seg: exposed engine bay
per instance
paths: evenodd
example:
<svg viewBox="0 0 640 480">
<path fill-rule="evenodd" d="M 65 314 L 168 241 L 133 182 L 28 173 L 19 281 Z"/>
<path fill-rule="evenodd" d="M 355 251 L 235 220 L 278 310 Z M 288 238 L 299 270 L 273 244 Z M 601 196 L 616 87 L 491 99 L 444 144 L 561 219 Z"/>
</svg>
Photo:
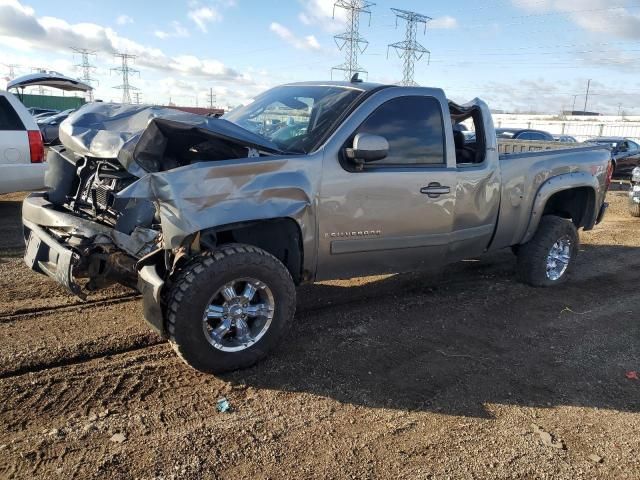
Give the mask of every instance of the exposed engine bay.
<svg viewBox="0 0 640 480">
<path fill-rule="evenodd" d="M 26 207 L 37 220 L 33 225 L 33 229 L 44 227 L 57 241 L 73 252 L 69 260 L 73 265 L 67 283 L 75 294 L 84 295 L 71 278 L 87 278 L 86 290 L 95 290 L 116 282 L 136 288 L 137 278 L 136 264 L 146 256 L 164 249 L 158 203 L 150 199 L 122 197 L 118 194 L 151 173 L 165 171 L 206 161 L 253 157 L 277 152 L 277 147 L 228 121 L 152 107 L 90 104 L 71 117 L 60 127 L 63 145 L 51 148 L 48 155 L 47 192 Z"/>
</svg>

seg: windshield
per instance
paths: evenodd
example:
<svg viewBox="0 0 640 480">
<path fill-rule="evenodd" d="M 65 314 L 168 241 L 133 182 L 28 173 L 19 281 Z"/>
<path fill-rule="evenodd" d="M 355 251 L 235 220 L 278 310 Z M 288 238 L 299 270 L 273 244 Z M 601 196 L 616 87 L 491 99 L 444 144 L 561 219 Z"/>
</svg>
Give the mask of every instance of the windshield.
<svg viewBox="0 0 640 480">
<path fill-rule="evenodd" d="M 336 120 L 364 92 L 361 90 L 337 86 L 293 86 L 276 87 L 262 94 L 249 104 L 238 108 L 226 114 L 223 118 L 238 125 L 271 141 L 284 151 L 295 153 L 308 153 L 318 141 L 329 131 Z"/>
</svg>

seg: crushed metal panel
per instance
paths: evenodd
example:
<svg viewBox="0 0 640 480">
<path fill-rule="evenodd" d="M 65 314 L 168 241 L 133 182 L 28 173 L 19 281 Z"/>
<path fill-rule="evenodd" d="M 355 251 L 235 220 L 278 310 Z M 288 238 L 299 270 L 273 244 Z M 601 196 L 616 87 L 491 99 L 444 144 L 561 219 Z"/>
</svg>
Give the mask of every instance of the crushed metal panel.
<svg viewBox="0 0 640 480">
<path fill-rule="evenodd" d="M 169 170 L 179 166 L 198 162 L 251 157 L 251 152 L 259 151 L 271 154 L 282 153 L 275 143 L 226 120 L 184 113 L 182 118 L 155 118 L 150 120 L 146 128 L 141 134 L 130 139 L 119 152 L 118 160 L 126 169 L 137 176 L 141 176 L 140 167 L 145 173 Z M 198 146 L 201 151 L 196 152 L 193 146 Z"/>
<path fill-rule="evenodd" d="M 187 235 L 217 226 L 246 221 L 286 217 L 295 218 L 301 226 L 312 225 L 309 218 L 315 186 L 310 179 L 320 177 L 321 159 L 314 156 L 304 157 L 273 157 L 198 163 L 169 171 L 149 174 L 119 193 L 120 198 L 142 198 L 158 202 L 165 248 L 178 248 Z"/>
<path fill-rule="evenodd" d="M 270 153 L 282 153 L 274 143 L 227 120 L 208 117 L 160 107 L 98 103 L 86 105 L 69 116 L 60 126 L 60 140 L 64 146 L 78 155 L 99 158 L 117 159 L 131 174 L 141 177 L 150 172 L 170 169 L 174 166 L 164 164 L 168 157 L 175 156 L 177 147 L 185 147 L 184 154 L 189 151 L 190 146 L 184 139 L 193 138 L 200 142 L 217 142 L 217 151 L 212 144 L 213 154 L 210 160 L 245 157 L 249 156 L 250 149 Z"/>
</svg>

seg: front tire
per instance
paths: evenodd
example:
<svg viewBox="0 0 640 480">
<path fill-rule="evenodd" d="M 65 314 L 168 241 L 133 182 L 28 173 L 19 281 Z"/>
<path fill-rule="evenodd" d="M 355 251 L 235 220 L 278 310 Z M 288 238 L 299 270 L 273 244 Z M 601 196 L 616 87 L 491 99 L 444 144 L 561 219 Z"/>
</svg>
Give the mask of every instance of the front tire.
<svg viewBox="0 0 640 480">
<path fill-rule="evenodd" d="M 256 247 L 239 244 L 229 244 L 194 258 L 178 275 L 170 291 L 166 314 L 167 329 L 171 344 L 182 360 L 193 368 L 208 373 L 221 373 L 248 367 L 265 357 L 287 331 L 295 312 L 296 300 L 295 286 L 287 268 L 272 255 Z"/>
<path fill-rule="evenodd" d="M 557 285 L 565 282 L 575 260 L 579 247 L 579 239 L 576 227 L 571 221 L 557 216 L 549 215 L 542 218 L 535 234 L 531 240 L 519 247 L 517 265 L 517 276 L 520 281 L 536 287 L 548 287 Z"/>
</svg>

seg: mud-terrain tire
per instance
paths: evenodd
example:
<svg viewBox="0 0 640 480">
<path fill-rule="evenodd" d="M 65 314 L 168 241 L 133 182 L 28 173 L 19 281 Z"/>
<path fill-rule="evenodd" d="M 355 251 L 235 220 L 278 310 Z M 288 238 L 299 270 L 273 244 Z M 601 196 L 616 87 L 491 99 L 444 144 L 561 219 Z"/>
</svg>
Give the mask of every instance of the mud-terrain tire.
<svg viewBox="0 0 640 480">
<path fill-rule="evenodd" d="M 295 286 L 289 271 L 277 258 L 263 250 L 252 246 L 240 244 L 227 244 L 213 251 L 204 253 L 191 260 L 177 276 L 170 291 L 165 316 L 167 330 L 172 347 L 184 362 L 197 370 L 208 373 L 221 373 L 249 367 L 265 357 L 287 331 L 294 315 L 296 304 Z M 228 324 L 223 325 L 222 317 L 223 313 L 216 313 L 220 318 L 204 321 L 215 297 L 218 303 L 225 302 L 230 296 L 226 286 L 239 284 L 242 291 L 242 279 L 251 279 L 258 287 L 255 296 L 268 295 L 266 303 L 271 305 L 272 318 L 267 322 L 268 315 L 263 316 L 265 326 L 260 326 L 262 335 L 247 347 L 245 341 L 248 337 L 244 335 L 238 340 L 241 330 L 234 326 L 221 335 L 209 322 L 216 322 L 223 332 Z M 243 304 L 231 304 L 224 319 L 232 318 L 231 310 L 241 308 Z M 228 336 L 239 342 L 238 346 L 222 346 Z M 247 318 L 245 325 L 245 332 L 251 332 L 250 322 L 258 320 Z M 266 311 L 265 303 L 252 306 L 261 312 Z M 222 348 L 243 348 L 238 351 L 223 351 Z M 228 295 L 223 297 L 220 291 L 224 291 Z M 238 294 L 239 299 L 246 298 Z M 245 307 L 252 305 L 246 302 Z"/>
<path fill-rule="evenodd" d="M 629 211 L 632 217 L 640 217 L 640 205 L 639 203 L 635 203 L 631 202 L 629 206 Z"/>
<path fill-rule="evenodd" d="M 579 239 L 576 227 L 571 221 L 557 216 L 549 215 L 542 218 L 536 232 L 530 241 L 519 246 L 517 262 L 517 276 L 520 281 L 536 287 L 548 287 L 557 285 L 566 281 L 575 260 L 579 247 Z M 554 258 L 550 257 L 555 254 Z"/>
</svg>

